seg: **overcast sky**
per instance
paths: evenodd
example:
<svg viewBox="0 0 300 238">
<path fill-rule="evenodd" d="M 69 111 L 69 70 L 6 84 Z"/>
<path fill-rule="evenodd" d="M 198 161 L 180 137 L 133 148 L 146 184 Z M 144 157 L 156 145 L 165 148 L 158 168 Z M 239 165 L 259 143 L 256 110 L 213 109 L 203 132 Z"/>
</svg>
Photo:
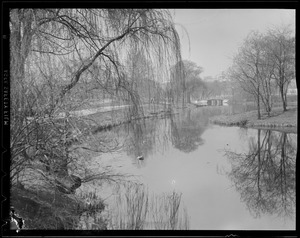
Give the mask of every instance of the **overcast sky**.
<svg viewBox="0 0 300 238">
<path fill-rule="evenodd" d="M 177 9 L 171 10 L 174 15 L 174 19 L 182 44 L 182 51 L 183 59 L 189 59 L 205 69 L 201 76 L 218 76 L 230 66 L 232 57 L 251 30 L 257 30 L 262 32 L 271 27 L 283 24 L 292 24 L 292 27 L 295 28 L 295 10 L 277 9 Z M 188 40 L 183 27 L 187 30 L 190 40 L 190 51 L 189 53 Z"/>
</svg>

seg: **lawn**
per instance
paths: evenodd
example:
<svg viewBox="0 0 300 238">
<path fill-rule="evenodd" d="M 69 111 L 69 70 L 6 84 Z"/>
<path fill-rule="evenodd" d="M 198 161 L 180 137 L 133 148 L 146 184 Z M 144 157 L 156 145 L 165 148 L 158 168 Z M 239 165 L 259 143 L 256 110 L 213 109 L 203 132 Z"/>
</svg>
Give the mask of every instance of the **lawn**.
<svg viewBox="0 0 300 238">
<path fill-rule="evenodd" d="M 280 128 L 289 128 L 293 130 L 293 131 L 297 131 L 297 107 L 291 107 L 285 112 L 283 112 L 282 108 L 278 107 L 272 110 L 270 117 L 268 116 L 266 112 L 261 112 L 261 118 L 259 121 L 257 118 L 257 111 L 252 111 L 231 115 L 223 115 L 212 117 L 209 122 L 222 125 L 233 126 L 255 127 Z"/>
</svg>

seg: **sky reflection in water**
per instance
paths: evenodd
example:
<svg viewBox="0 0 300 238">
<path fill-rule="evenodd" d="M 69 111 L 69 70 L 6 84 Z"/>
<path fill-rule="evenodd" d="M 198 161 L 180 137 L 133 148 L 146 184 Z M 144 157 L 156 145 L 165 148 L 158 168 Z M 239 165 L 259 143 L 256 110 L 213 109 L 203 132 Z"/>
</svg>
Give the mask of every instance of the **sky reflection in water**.
<svg viewBox="0 0 300 238">
<path fill-rule="evenodd" d="M 188 110 L 171 120 L 152 120 L 147 122 L 146 128 L 132 125 L 126 129 L 118 129 L 117 133 L 119 138 L 127 138 L 124 150 L 117 154 L 103 156 L 110 160 L 114 156 L 116 164 L 121 165 L 120 171 L 140 175 L 140 180 L 149 187 L 150 191 L 157 193 L 170 192 L 175 190 L 182 193 L 182 199 L 190 217 L 190 229 L 214 230 L 239 229 L 259 230 L 270 229 L 295 229 L 295 165 L 297 146 L 297 135 L 253 129 L 246 129 L 235 127 L 223 127 L 209 124 L 208 119 L 213 113 L 201 110 L 194 112 Z M 146 160 L 140 161 L 135 158 L 139 155 L 143 155 Z"/>
</svg>

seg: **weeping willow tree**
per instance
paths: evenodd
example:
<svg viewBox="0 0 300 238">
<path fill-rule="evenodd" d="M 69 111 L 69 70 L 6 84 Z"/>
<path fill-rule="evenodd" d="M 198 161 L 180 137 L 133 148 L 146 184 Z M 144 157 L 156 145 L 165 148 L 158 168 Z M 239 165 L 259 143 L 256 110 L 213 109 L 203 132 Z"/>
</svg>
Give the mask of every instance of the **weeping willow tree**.
<svg viewBox="0 0 300 238">
<path fill-rule="evenodd" d="M 171 101 L 177 105 L 179 105 L 181 100 L 182 104 L 182 107 L 184 107 L 186 102 L 187 102 L 187 90 L 186 92 L 187 87 L 186 83 L 187 71 L 185 70 L 185 66 L 183 61 L 181 61 L 171 67 L 171 71 L 169 87 L 169 98 L 171 98 Z"/>
<path fill-rule="evenodd" d="M 126 73 L 125 65 L 128 55 L 133 54 L 130 49 L 134 48 L 146 54 L 156 78 L 162 80 L 168 76 L 168 66 L 176 63 L 180 58 L 180 49 L 179 38 L 172 22 L 171 14 L 166 10 L 102 9 L 55 9 L 51 10 L 33 9 L 12 9 L 11 14 L 11 45 L 12 53 L 11 65 L 12 71 L 11 75 L 12 85 L 17 85 L 17 91 L 21 95 L 14 100 L 20 109 L 26 102 L 26 94 L 21 93 L 20 87 L 26 83 L 25 72 L 35 73 L 36 83 L 40 83 L 44 79 L 48 80 L 51 73 L 56 72 L 55 78 L 62 88 L 56 97 L 55 105 L 62 102 L 66 94 L 83 78 L 88 78 L 92 81 L 91 71 L 96 65 L 98 70 L 109 72 L 106 76 L 98 75 L 97 81 L 101 83 L 108 80 L 112 86 L 111 90 L 126 92 L 131 100 L 137 99 L 132 95 L 132 89 L 130 85 L 130 79 Z M 25 71 L 25 64 L 26 60 L 31 62 Z M 52 60 L 53 64 L 49 65 Z"/>
<path fill-rule="evenodd" d="M 60 175 L 68 176 L 68 167 L 72 161 L 69 150 L 70 138 L 80 134 L 74 120 L 68 116 L 75 101 L 81 104 L 84 91 L 88 99 L 88 91 L 94 88 L 101 88 L 103 92 L 129 104 L 129 116 L 143 114 L 139 93 L 132 83 L 128 68 L 128 57 L 133 53 L 132 49 L 145 55 L 151 72 L 151 79 L 158 81 L 163 81 L 170 77 L 169 68 L 181 60 L 179 38 L 174 26 L 170 11 L 162 9 L 10 9 L 10 46 L 11 108 L 11 181 L 15 181 L 20 173 L 25 169 L 36 159 L 46 163 L 48 170 L 53 166 L 60 170 Z M 104 151 L 99 144 L 98 151 Z"/>
</svg>

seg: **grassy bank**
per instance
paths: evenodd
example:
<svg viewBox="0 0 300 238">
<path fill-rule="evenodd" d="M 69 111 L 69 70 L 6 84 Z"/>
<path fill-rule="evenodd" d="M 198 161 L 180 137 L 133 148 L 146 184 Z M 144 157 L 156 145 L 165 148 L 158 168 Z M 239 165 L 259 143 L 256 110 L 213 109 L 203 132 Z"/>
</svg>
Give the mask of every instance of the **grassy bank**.
<svg viewBox="0 0 300 238">
<path fill-rule="evenodd" d="M 152 118 L 153 117 L 164 117 L 177 112 L 173 109 L 171 110 L 163 105 L 145 105 L 144 104 L 143 109 L 144 114 L 141 116 L 130 117 L 126 117 L 125 114 L 124 110 L 128 110 L 125 108 L 126 109 L 121 108 L 117 110 L 102 112 L 95 113 L 87 115 L 82 117 L 87 122 L 88 122 L 90 128 L 88 129 L 93 132 L 91 133 L 96 133 L 103 130 L 108 130 L 114 127 L 118 126 L 122 124 L 128 123 L 135 120 Z"/>
<path fill-rule="evenodd" d="M 257 111 L 252 111 L 231 115 L 223 115 L 217 116 L 210 118 L 210 122 L 212 123 L 229 126 L 238 126 L 258 128 L 269 128 L 283 130 L 288 130 L 292 132 L 297 132 L 297 107 L 291 107 L 285 112 L 283 112 L 282 108 L 278 107 L 273 109 L 269 118 L 266 112 L 261 112 L 261 118 L 259 121 L 257 118 Z"/>
</svg>

